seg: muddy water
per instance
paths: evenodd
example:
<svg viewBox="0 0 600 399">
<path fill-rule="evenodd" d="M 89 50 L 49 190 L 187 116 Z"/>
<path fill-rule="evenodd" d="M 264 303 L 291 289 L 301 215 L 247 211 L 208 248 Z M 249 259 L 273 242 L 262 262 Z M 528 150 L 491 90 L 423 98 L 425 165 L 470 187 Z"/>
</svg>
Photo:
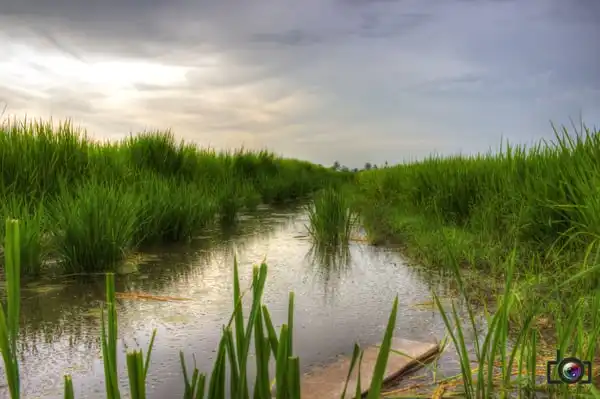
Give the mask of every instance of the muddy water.
<svg viewBox="0 0 600 399">
<path fill-rule="evenodd" d="M 188 355 L 195 354 L 198 368 L 208 372 L 213 362 L 222 324 L 226 323 L 232 308 L 232 267 L 234 250 L 238 255 L 242 285 L 247 286 L 250 280 L 252 265 L 267 257 L 269 272 L 264 300 L 269 307 L 275 324 L 279 326 L 286 319 L 288 292 L 296 292 L 295 327 L 295 350 L 300 356 L 303 369 L 325 361 L 341 353 L 351 353 L 355 340 L 365 345 L 376 343 L 381 340 L 394 297 L 399 294 L 399 308 L 396 335 L 412 340 L 431 341 L 443 338 L 445 329 L 441 315 L 422 304 L 431 300 L 432 288 L 440 295 L 450 295 L 451 290 L 446 281 L 405 263 L 399 253 L 389 248 L 376 248 L 360 243 L 352 243 L 348 262 L 328 267 L 311 253 L 311 243 L 305 236 L 306 215 L 296 210 L 263 210 L 244 217 L 235 230 L 211 232 L 188 245 L 150 250 L 142 259 L 136 270 L 117 276 L 117 292 L 142 292 L 156 295 L 191 298 L 191 301 L 173 302 L 119 300 L 118 311 L 121 352 L 138 345 L 146 348 L 153 328 L 158 330 L 149 373 L 149 398 L 181 397 L 183 390 L 178 354 L 181 349 Z M 77 398 L 103 397 L 104 383 L 99 347 L 100 321 L 98 307 L 104 296 L 103 276 L 85 278 L 69 277 L 27 284 L 24 288 L 22 304 L 21 355 L 22 390 L 25 397 L 60 398 L 62 393 L 64 373 L 72 374 Z M 458 369 L 452 358 L 445 357 L 442 366 L 448 375 L 456 374 Z M 124 357 L 121 353 L 121 376 L 125 387 Z M 7 397 L 6 387 L 1 387 L 0 397 Z"/>
</svg>

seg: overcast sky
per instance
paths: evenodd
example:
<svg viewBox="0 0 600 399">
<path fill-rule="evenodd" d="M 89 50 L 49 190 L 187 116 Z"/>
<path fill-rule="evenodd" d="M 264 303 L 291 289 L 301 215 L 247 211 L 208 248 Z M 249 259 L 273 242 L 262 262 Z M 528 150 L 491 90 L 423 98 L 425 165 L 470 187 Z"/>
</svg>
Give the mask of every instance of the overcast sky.
<svg viewBox="0 0 600 399">
<path fill-rule="evenodd" d="M 552 136 L 550 121 L 568 124 L 571 117 L 600 127 L 600 0 L 245 0 L 0 0 L 0 100 L 8 103 L 5 114 L 59 119 L 70 118 L 94 136 L 115 138 L 146 129 L 172 129 L 177 137 L 218 148 L 269 148 L 280 154 L 330 164 L 335 160 L 350 166 L 417 159 L 433 152 L 444 153 L 484 151 L 498 146 L 502 137 L 518 143 Z"/>
</svg>

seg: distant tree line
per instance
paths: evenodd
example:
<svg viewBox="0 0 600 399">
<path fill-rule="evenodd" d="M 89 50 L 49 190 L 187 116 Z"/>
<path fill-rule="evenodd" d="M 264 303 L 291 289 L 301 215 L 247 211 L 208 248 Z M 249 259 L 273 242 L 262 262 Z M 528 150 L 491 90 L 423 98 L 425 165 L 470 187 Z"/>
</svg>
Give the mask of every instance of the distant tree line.
<svg viewBox="0 0 600 399">
<path fill-rule="evenodd" d="M 339 161 L 335 161 L 331 168 L 334 170 L 348 172 L 348 171 L 357 172 L 361 170 L 367 170 L 378 169 L 379 167 L 375 164 L 369 163 L 371 162 L 366 162 L 363 168 L 362 169 L 356 168 L 352 168 L 352 169 L 346 166 L 340 164 Z M 386 160 L 383 166 L 385 168 L 389 167 L 388 163 Z"/>
</svg>

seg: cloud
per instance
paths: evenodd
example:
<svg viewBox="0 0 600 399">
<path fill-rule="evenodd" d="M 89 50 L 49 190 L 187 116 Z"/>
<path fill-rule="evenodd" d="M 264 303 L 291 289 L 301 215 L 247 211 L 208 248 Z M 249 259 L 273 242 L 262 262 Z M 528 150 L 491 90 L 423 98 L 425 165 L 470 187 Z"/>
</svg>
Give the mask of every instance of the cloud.
<svg viewBox="0 0 600 399">
<path fill-rule="evenodd" d="M 498 144 L 502 135 L 520 142 L 551 135 L 548 120 L 565 121 L 582 113 L 592 125 L 600 122 L 600 44 L 591 39 L 599 36 L 600 3 L 593 0 L 472 1 L 364 0 L 267 0 L 250 2 L 171 0 L 78 1 L 0 0 L 0 40 L 9 44 L 0 61 L 0 100 L 7 101 L 10 113 L 73 118 L 99 137 L 119 137 L 144 128 L 172 129 L 179 137 L 218 147 L 269 147 L 277 152 L 329 164 L 335 160 L 357 166 L 367 162 L 399 161 L 423 156 L 431 152 L 482 151 Z"/>
</svg>

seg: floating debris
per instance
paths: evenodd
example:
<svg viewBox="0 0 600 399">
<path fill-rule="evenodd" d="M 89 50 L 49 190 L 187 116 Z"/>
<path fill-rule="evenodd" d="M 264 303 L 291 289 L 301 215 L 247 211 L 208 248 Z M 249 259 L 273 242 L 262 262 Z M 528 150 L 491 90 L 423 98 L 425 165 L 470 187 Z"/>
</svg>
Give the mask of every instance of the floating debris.
<svg viewBox="0 0 600 399">
<path fill-rule="evenodd" d="M 139 268 L 137 263 L 129 262 L 129 261 L 119 265 L 117 268 L 117 273 L 121 275 L 125 275 L 134 273 L 138 272 Z"/>
<path fill-rule="evenodd" d="M 352 237 L 351 236 L 350 241 L 357 242 L 366 243 L 370 243 L 370 240 L 368 238 L 364 237 Z"/>
<path fill-rule="evenodd" d="M 175 315 L 171 315 L 161 318 L 160 320 L 164 322 L 174 324 L 187 323 L 191 321 L 192 317 L 188 315 L 182 314 L 177 314 Z"/>
<path fill-rule="evenodd" d="M 100 318 L 102 315 L 102 311 L 104 310 L 100 307 L 96 308 L 92 308 L 82 312 L 82 316 L 87 317 L 96 318 Z"/>
<path fill-rule="evenodd" d="M 38 294 L 46 294 L 64 289 L 65 285 L 63 284 L 42 284 L 38 282 L 33 282 L 24 287 L 23 290 L 31 292 Z"/>
<path fill-rule="evenodd" d="M 430 301 L 426 301 L 412 304 L 411 303 L 410 308 L 418 310 L 439 310 L 435 301 L 431 300 Z M 451 298 L 440 298 L 440 303 L 444 306 L 451 306 L 452 300 Z"/>
<path fill-rule="evenodd" d="M 170 301 L 191 301 L 191 298 L 176 297 L 164 296 L 160 296 L 143 293 L 135 292 L 129 292 L 125 293 L 116 293 L 116 297 L 120 299 L 144 300 L 148 300 L 163 301 L 163 302 Z"/>
</svg>

